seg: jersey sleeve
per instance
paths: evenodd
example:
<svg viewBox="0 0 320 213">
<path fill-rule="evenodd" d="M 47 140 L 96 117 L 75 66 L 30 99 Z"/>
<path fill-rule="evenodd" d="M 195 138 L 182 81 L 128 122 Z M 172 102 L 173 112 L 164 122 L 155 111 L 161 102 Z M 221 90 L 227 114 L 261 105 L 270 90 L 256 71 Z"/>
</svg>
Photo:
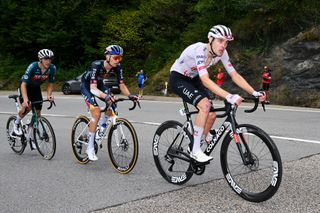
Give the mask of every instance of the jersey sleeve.
<svg viewBox="0 0 320 213">
<path fill-rule="evenodd" d="M 117 70 L 116 73 L 118 81 L 120 84 L 124 83 L 123 72 L 123 70 L 120 64 L 117 66 Z"/>
<path fill-rule="evenodd" d="M 50 83 L 54 83 L 55 81 L 56 70 L 56 66 L 52 64 L 51 64 L 49 76 L 48 82 Z"/>
<path fill-rule="evenodd" d="M 230 61 L 229 55 L 228 54 L 226 50 L 225 50 L 222 56 L 221 57 L 221 62 L 223 63 L 224 67 L 229 74 L 234 71 L 235 71 L 235 69 Z"/>
<path fill-rule="evenodd" d="M 34 63 L 31 63 L 28 67 L 25 73 L 22 77 L 22 82 L 24 82 L 28 85 L 30 83 L 32 75 L 34 71 L 33 72 L 34 68 Z"/>
<path fill-rule="evenodd" d="M 196 47 L 196 53 L 195 58 L 196 68 L 198 72 L 199 76 L 201 76 L 205 74 L 208 74 L 207 67 L 206 69 L 205 62 L 205 52 L 203 48 L 198 47 L 197 49 Z"/>
<path fill-rule="evenodd" d="M 98 78 L 97 73 L 99 68 L 98 65 L 99 65 L 97 61 L 96 61 L 92 62 L 92 63 L 89 69 L 89 72 L 91 72 L 90 80 L 90 84 L 97 84 L 98 82 Z"/>
</svg>

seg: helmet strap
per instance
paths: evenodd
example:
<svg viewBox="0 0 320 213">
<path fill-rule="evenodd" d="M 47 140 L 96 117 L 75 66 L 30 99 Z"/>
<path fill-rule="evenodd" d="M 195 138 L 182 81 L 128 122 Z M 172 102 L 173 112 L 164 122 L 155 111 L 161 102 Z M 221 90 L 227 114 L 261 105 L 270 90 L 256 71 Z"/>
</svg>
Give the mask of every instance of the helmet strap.
<svg viewBox="0 0 320 213">
<path fill-rule="evenodd" d="M 214 52 L 212 47 L 212 43 L 214 39 L 214 37 L 209 44 L 211 50 L 209 50 L 209 52 L 213 57 L 217 56 Z"/>
<path fill-rule="evenodd" d="M 110 58 L 105 60 L 110 67 L 113 68 L 113 67 L 110 62 Z"/>
</svg>

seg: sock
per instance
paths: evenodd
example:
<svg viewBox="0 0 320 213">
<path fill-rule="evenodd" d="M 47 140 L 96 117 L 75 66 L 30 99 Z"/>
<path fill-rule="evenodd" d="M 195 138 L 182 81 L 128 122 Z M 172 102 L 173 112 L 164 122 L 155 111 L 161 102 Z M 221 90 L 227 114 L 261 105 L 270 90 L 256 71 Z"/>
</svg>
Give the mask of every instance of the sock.
<svg viewBox="0 0 320 213">
<path fill-rule="evenodd" d="M 193 153 L 197 153 L 197 152 L 201 151 L 200 145 L 200 141 L 203 133 L 203 128 L 195 125 L 194 128 L 194 135 L 193 133 L 194 138 L 194 142 L 192 151 Z"/>
<path fill-rule="evenodd" d="M 17 117 L 15 121 L 15 124 L 19 124 L 21 120 L 21 118 L 18 114 Z"/>
<path fill-rule="evenodd" d="M 94 149 L 94 144 L 95 132 L 89 132 L 89 139 L 87 149 Z"/>
</svg>

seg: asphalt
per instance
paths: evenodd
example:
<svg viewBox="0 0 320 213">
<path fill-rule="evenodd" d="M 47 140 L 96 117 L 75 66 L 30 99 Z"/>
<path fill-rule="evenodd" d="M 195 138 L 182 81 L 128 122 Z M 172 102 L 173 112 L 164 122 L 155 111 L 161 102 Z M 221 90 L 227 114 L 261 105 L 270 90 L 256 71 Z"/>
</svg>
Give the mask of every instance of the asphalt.
<svg viewBox="0 0 320 213">
<path fill-rule="evenodd" d="M 234 193 L 229 187 L 224 179 L 214 179 L 206 183 L 190 186 L 183 186 L 179 189 L 153 196 L 125 203 L 115 206 L 110 206 L 105 208 L 91 211 L 95 213 L 106 213 L 137 212 L 141 213 L 158 212 L 223 212 L 240 213 L 244 212 L 248 213 L 252 212 L 259 213 L 269 212 L 267 213 L 294 213 L 298 212 L 309 213 L 316 213 L 320 212 L 320 184 L 319 180 L 320 174 L 320 153 L 297 160 L 283 163 L 283 177 L 281 185 L 277 193 L 270 199 L 260 203 L 253 203 L 246 201 Z M 181 99 L 176 97 L 152 96 L 143 96 L 142 100 L 167 101 L 181 101 Z M 0 91 L 0 95 L 13 94 L 9 91 Z M 55 92 L 54 96 L 64 96 L 59 92 Z"/>
<path fill-rule="evenodd" d="M 283 163 L 283 180 L 277 193 L 269 200 L 259 203 L 253 203 L 246 201 L 234 193 L 229 187 L 224 179 L 213 180 L 202 184 L 186 187 L 182 187 L 178 190 L 165 193 L 150 197 L 95 211 L 93 213 L 104 213 L 137 212 L 141 213 L 158 212 L 224 212 L 239 213 L 244 212 L 249 213 L 253 212 L 258 213 L 294 213 L 298 212 L 309 213 L 316 213 L 320 212 L 320 191 L 319 187 L 320 167 L 320 152 L 319 154 L 303 158 L 296 161 Z"/>
</svg>

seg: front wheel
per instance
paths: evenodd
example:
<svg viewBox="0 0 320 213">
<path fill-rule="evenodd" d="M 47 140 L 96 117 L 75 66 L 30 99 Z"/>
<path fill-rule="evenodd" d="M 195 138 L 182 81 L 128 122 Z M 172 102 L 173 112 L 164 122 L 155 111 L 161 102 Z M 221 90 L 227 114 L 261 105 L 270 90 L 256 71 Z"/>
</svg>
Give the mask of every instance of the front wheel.
<svg viewBox="0 0 320 213">
<path fill-rule="evenodd" d="M 14 125 L 15 119 L 16 121 L 16 116 L 10 116 L 7 122 L 6 127 L 7 136 L 10 147 L 14 152 L 20 155 L 23 153 L 27 144 L 24 136 L 25 135 L 21 136 L 16 136 L 13 131 Z"/>
<path fill-rule="evenodd" d="M 239 143 L 236 143 L 232 134 L 227 134 L 221 147 L 221 165 L 224 176 L 231 188 L 239 195 L 246 200 L 253 202 L 261 202 L 269 199 L 276 193 L 280 185 L 282 177 L 282 164 L 280 155 L 278 150 L 272 139 L 261 129 L 252 125 L 244 124 L 237 127 L 237 131 L 239 135 Z"/>
<path fill-rule="evenodd" d="M 129 173 L 133 169 L 137 162 L 139 149 L 138 144 L 138 139 L 134 128 L 131 123 L 127 120 L 123 118 L 117 118 L 115 125 L 111 125 L 108 137 L 108 151 L 110 159 L 114 169 L 120 173 L 125 174 Z"/>
<path fill-rule="evenodd" d="M 38 127 L 33 129 L 34 133 L 34 138 L 37 149 L 43 158 L 47 160 L 51 160 L 54 157 L 56 149 L 56 139 L 54 131 L 49 121 L 44 117 L 40 117 L 39 120 Z"/>
<path fill-rule="evenodd" d="M 171 120 L 165 122 L 159 126 L 155 133 L 153 140 L 153 146 L 152 146 L 154 162 L 159 172 L 164 179 L 170 183 L 174 184 L 179 185 L 186 183 L 193 175 L 193 171 L 192 166 L 188 157 L 189 155 L 189 145 L 193 143 L 193 137 L 188 131 L 184 131 L 182 124 L 176 121 Z"/>
</svg>

